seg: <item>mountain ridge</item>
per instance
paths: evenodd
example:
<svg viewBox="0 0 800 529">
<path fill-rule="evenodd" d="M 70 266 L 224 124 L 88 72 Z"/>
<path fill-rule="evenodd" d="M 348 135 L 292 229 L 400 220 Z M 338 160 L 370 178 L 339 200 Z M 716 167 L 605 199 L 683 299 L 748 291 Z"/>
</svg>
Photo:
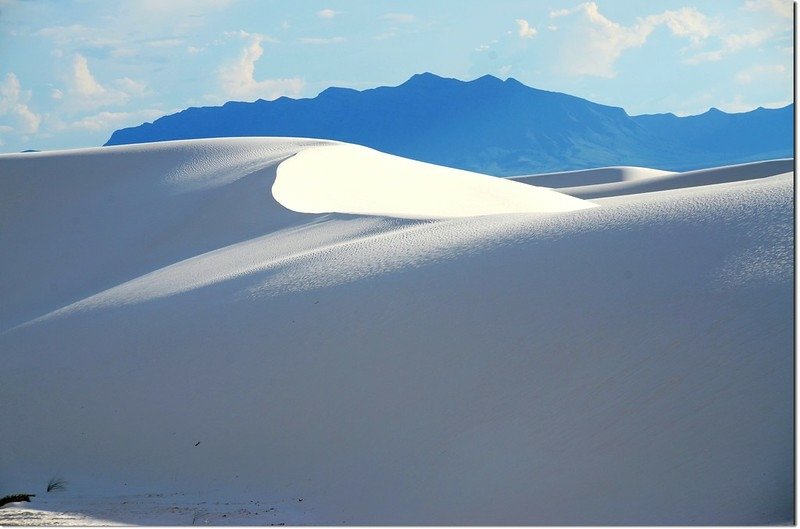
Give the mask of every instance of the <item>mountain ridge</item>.
<svg viewBox="0 0 800 529">
<path fill-rule="evenodd" d="M 284 96 L 272 101 L 260 99 L 253 102 L 229 101 L 221 106 L 192 107 L 141 125 L 115 131 L 105 146 L 182 139 L 241 136 L 284 136 L 329 139 L 343 141 L 426 162 L 502 176 L 569 170 L 618 165 L 634 165 L 669 170 L 683 170 L 793 156 L 793 104 L 779 109 L 760 108 L 744 113 L 727 113 L 714 109 L 695 116 L 679 117 L 671 113 L 630 116 L 624 108 L 600 104 L 576 96 L 530 87 L 512 78 L 503 80 L 488 74 L 468 82 L 427 73 L 416 74 L 397 87 L 384 86 L 360 90 L 330 86 L 315 97 L 294 99 Z"/>
</svg>

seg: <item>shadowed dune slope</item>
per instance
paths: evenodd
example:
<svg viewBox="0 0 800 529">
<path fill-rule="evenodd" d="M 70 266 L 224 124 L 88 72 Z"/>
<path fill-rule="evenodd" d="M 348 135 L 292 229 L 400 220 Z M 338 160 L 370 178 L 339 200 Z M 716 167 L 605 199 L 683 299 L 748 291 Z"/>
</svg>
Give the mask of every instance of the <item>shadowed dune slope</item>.
<svg viewBox="0 0 800 529">
<path fill-rule="evenodd" d="M 0 157 L 1 347 L 7 368 L 1 374 L 0 491 L 36 490 L 57 472 L 77 495 L 164 493 L 268 499 L 287 524 L 786 524 L 793 520 L 793 175 L 743 180 L 727 168 L 731 182 L 604 199 L 601 206 L 570 211 L 414 219 L 359 214 L 291 212 L 270 195 L 276 178 L 303 173 L 303 157 L 339 148 L 309 140 L 258 138 L 196 141 Z M 135 523 L 147 519 L 134 506 L 120 504 L 113 521 Z M 348 170 L 331 165 L 329 174 L 344 178 L 360 171 L 357 163 Z M 292 190 L 300 202 L 319 197 Z"/>
<path fill-rule="evenodd" d="M 540 186 L 547 186 L 556 188 L 563 193 L 586 200 L 627 195 L 734 182 L 768 177 L 793 172 L 794 168 L 794 159 L 780 159 L 729 166 L 675 173 L 638 168 L 609 168 L 542 175 L 535 175 L 509 178 L 515 181 Z"/>
<path fill-rule="evenodd" d="M 630 167 L 620 166 L 551 173 L 508 177 L 508 179 L 534 185 L 555 188 L 575 187 L 610 183 L 634 181 L 673 174 L 672 172 L 639 167 Z"/>
</svg>

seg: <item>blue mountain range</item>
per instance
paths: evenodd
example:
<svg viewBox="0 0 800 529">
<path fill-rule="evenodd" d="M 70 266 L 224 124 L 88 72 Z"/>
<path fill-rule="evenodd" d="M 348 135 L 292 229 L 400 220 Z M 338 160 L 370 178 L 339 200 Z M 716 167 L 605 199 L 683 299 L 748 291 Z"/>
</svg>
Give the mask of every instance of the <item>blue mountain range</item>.
<svg viewBox="0 0 800 529">
<path fill-rule="evenodd" d="M 489 75 L 467 82 L 426 73 L 415 75 L 399 86 L 368 89 L 327 88 L 315 98 L 297 99 L 282 97 L 273 101 L 230 102 L 218 107 L 191 108 L 141 125 L 114 131 L 106 146 L 181 139 L 246 136 L 283 136 L 333 139 L 367 146 L 392 154 L 438 164 L 502 176 L 620 165 L 630 165 L 680 171 L 766 159 L 793 157 L 794 104 L 778 109 L 759 108 L 745 113 L 726 113 L 714 108 L 700 115 L 684 117 L 668 114 L 629 116 L 623 108 L 602 105 L 575 96 L 528 87 L 513 79 L 502 80 Z"/>
</svg>

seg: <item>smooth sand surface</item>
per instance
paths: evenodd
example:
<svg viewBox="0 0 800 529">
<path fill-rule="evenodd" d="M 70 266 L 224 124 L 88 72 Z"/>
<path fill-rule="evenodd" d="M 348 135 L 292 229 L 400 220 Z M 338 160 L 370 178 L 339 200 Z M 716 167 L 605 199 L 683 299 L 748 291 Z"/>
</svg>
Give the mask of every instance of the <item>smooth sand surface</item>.
<svg viewBox="0 0 800 529">
<path fill-rule="evenodd" d="M 605 195 L 592 204 L 547 189 L 420 164 L 341 143 L 287 138 L 243 138 L 191 141 L 0 156 L 0 348 L 3 352 L 0 494 L 37 493 L 33 503 L 0 509 L 0 523 L 263 524 L 790 524 L 793 519 L 793 175 L 766 163 L 718 170 L 710 180 L 652 176 L 675 185 L 636 194 Z M 53 476 L 68 480 L 67 490 L 47 494 L 43 489 Z"/>
</svg>

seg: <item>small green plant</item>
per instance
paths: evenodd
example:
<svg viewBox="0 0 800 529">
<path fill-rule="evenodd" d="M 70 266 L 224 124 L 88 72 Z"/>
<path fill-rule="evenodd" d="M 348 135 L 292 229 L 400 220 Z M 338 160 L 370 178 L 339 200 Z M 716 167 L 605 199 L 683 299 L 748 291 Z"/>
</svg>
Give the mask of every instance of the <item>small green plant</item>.
<svg viewBox="0 0 800 529">
<path fill-rule="evenodd" d="M 57 491 L 66 489 L 67 481 L 63 479 L 54 477 L 50 479 L 47 485 L 46 491 L 49 492 Z"/>
</svg>

